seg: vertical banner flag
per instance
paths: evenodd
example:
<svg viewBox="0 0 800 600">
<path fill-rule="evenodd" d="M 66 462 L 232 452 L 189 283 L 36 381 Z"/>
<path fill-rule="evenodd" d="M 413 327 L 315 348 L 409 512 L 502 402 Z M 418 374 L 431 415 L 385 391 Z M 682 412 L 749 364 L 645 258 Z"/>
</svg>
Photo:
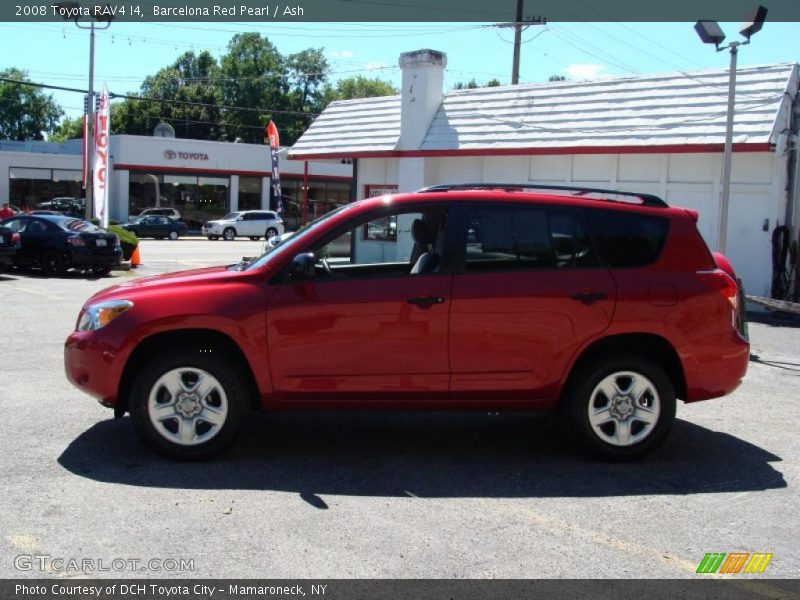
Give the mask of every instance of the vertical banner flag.
<svg viewBox="0 0 800 600">
<path fill-rule="evenodd" d="M 82 189 L 85 190 L 88 183 L 88 175 L 87 171 L 89 162 L 87 155 L 88 117 L 88 106 L 89 100 L 88 95 L 84 97 L 84 110 L 82 118 L 82 174 L 81 178 L 82 184 Z"/>
<path fill-rule="evenodd" d="M 108 213 L 109 195 L 109 184 L 110 178 L 108 170 L 110 115 L 108 93 L 106 84 L 104 84 L 99 98 L 95 121 L 95 146 L 93 180 L 94 215 L 99 220 L 102 227 L 108 227 L 109 219 Z"/>
<path fill-rule="evenodd" d="M 273 195 L 275 199 L 275 209 L 278 213 L 282 213 L 283 208 L 280 181 L 279 168 L 279 161 L 278 152 L 280 148 L 278 131 L 273 121 L 270 120 L 266 129 L 266 134 L 269 140 L 270 150 L 271 155 L 272 173 L 271 178 Z"/>
</svg>

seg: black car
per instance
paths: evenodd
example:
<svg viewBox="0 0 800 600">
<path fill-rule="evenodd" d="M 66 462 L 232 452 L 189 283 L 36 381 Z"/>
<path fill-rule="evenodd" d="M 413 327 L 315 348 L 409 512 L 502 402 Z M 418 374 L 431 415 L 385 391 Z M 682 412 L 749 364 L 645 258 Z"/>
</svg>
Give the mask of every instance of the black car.
<svg viewBox="0 0 800 600">
<path fill-rule="evenodd" d="M 0 226 L 0 273 L 7 267 L 11 265 L 16 254 L 21 247 L 20 235 L 5 226 Z"/>
<path fill-rule="evenodd" d="M 38 267 L 50 274 L 59 274 L 71 268 L 88 270 L 97 275 L 104 275 L 121 262 L 122 254 L 119 237 L 99 228 L 88 222 L 70 217 L 58 215 L 17 215 L 4 221 L 0 225 L 20 235 L 21 247 L 12 260 L 15 265 L 21 267 Z"/>
<path fill-rule="evenodd" d="M 169 217 L 152 215 L 139 218 L 132 223 L 126 224 L 121 227 L 132 232 L 138 237 L 152 237 L 158 239 L 168 238 L 172 240 L 178 239 L 181 235 L 185 235 L 187 231 L 187 225 L 183 222 Z"/>
</svg>

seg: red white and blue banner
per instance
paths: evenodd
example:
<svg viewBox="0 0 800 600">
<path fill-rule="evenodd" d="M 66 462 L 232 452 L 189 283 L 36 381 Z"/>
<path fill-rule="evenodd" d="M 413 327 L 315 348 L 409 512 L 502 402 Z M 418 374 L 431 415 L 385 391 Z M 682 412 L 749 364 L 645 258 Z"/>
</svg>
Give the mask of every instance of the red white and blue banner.
<svg viewBox="0 0 800 600">
<path fill-rule="evenodd" d="M 105 83 L 100 94 L 95 119 L 94 140 L 93 191 L 94 217 L 99 220 L 101 227 L 108 227 L 109 221 L 108 209 L 109 199 L 109 147 L 110 119 L 109 100 L 107 88 Z"/>
<path fill-rule="evenodd" d="M 278 130 L 274 123 L 270 120 L 266 129 L 266 134 L 268 138 L 270 147 L 272 169 L 271 172 L 272 192 L 275 199 L 275 211 L 282 214 L 283 207 L 280 180 L 278 151 L 280 147 Z"/>
</svg>

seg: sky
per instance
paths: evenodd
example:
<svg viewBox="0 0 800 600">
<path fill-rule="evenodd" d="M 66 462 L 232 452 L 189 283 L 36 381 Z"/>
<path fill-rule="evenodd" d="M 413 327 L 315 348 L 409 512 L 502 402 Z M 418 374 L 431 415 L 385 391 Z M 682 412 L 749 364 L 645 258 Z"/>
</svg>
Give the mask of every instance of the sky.
<svg viewBox="0 0 800 600">
<path fill-rule="evenodd" d="M 398 58 L 401 52 L 429 48 L 447 53 L 445 88 L 474 79 L 480 84 L 495 78 L 505 85 L 510 83 L 514 30 L 489 23 L 233 23 L 115 23 L 107 30 L 97 32 L 95 51 L 95 89 L 99 89 L 105 81 L 112 93 L 136 92 L 143 79 L 174 61 L 182 52 L 207 50 L 219 59 L 231 37 L 238 32 L 256 31 L 269 38 L 284 56 L 310 47 L 323 48 L 331 67 L 331 80 L 360 74 L 400 84 Z M 729 55 L 699 41 L 691 23 L 551 23 L 529 27 L 522 34 L 520 83 L 541 82 L 557 74 L 575 81 L 612 77 L 633 77 L 646 74 L 728 68 Z M 26 70 L 31 81 L 84 89 L 88 87 L 89 34 L 72 23 L 4 23 L 0 23 L 0 69 L 14 67 Z M 739 66 L 796 61 L 800 58 L 800 23 L 767 23 L 739 53 Z M 51 92 L 69 118 L 82 113 L 81 94 L 67 92 Z M 729 40 L 738 39 L 739 23 L 720 23 Z"/>
</svg>

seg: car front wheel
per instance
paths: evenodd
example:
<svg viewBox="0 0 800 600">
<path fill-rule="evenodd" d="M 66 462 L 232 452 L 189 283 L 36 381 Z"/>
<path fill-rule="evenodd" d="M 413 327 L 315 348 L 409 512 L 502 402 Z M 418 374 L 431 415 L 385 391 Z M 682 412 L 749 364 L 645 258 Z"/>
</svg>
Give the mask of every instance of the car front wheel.
<svg viewBox="0 0 800 600">
<path fill-rule="evenodd" d="M 266 230 L 265 240 L 278 235 L 278 230 L 274 228 L 271 227 Z"/>
<path fill-rule="evenodd" d="M 227 359 L 207 352 L 203 347 L 161 354 L 146 364 L 133 383 L 129 404 L 134 424 L 139 435 L 159 453 L 169 458 L 184 460 L 208 458 L 222 452 L 235 438 L 242 415 L 246 389 L 239 371 Z"/>
<path fill-rule="evenodd" d="M 170 240 L 177 240 L 179 237 L 179 233 L 176 231 L 174 230 L 169 232 L 169 236 L 168 236 Z"/>
<path fill-rule="evenodd" d="M 232 228 L 226 228 L 223 232 L 223 239 L 227 241 L 232 241 L 235 239 L 236 235 L 236 231 Z"/>
<path fill-rule="evenodd" d="M 592 452 L 604 458 L 617 459 L 637 458 L 650 452 L 661 444 L 669 432 L 675 417 L 676 404 L 674 388 L 671 381 L 662 368 L 648 359 L 632 355 L 613 357 L 599 360 L 585 367 L 575 374 L 564 398 L 566 403 L 564 414 L 569 428 L 575 437 Z"/>
</svg>

